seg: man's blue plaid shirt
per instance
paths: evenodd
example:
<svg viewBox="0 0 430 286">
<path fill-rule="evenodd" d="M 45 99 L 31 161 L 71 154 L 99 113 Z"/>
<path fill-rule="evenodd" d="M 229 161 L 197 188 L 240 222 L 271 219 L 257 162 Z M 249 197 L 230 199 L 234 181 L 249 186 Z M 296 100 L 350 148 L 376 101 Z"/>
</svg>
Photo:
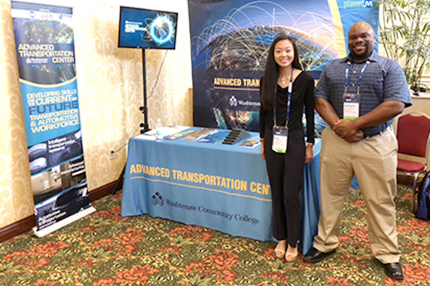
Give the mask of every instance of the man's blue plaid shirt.
<svg viewBox="0 0 430 286">
<path fill-rule="evenodd" d="M 371 111 L 383 102 L 392 100 L 404 102 L 408 108 L 412 103 L 409 90 L 405 75 L 401 67 L 396 61 L 380 56 L 374 52 L 369 58 L 370 63 L 364 71 L 359 97 L 360 105 L 360 116 L 361 116 Z M 357 93 L 357 85 L 361 71 L 366 61 L 360 63 L 356 63 L 348 57 L 341 59 L 337 59 L 328 64 L 322 73 L 315 91 L 315 97 L 326 99 L 333 107 L 340 118 L 343 118 L 343 95 L 345 91 L 345 73 L 348 61 L 352 62 L 349 73 L 349 83 L 347 89 L 348 93 Z M 391 120 L 386 123 L 381 125 L 369 128 L 363 130 L 366 137 L 376 134 L 392 124 L 393 120 Z"/>
</svg>

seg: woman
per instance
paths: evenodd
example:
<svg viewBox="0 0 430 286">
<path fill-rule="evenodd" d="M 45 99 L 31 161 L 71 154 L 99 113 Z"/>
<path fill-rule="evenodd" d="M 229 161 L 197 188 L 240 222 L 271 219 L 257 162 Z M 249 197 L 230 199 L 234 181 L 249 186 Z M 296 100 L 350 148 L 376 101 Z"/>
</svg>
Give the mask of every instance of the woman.
<svg viewBox="0 0 430 286">
<path fill-rule="evenodd" d="M 271 187 L 273 216 L 273 235 L 278 241 L 275 251 L 276 257 L 285 258 L 287 262 L 295 261 L 298 257 L 298 243 L 300 231 L 302 206 L 299 193 L 304 183 L 304 164 L 310 162 L 313 157 L 314 129 L 314 80 L 309 74 L 303 71 L 298 56 L 297 48 L 292 37 L 283 35 L 276 38 L 270 47 L 264 75 L 260 81 L 260 94 L 261 100 L 260 119 L 261 155 L 266 161 L 268 176 Z M 305 109 L 307 130 L 306 143 L 302 119 Z"/>
</svg>

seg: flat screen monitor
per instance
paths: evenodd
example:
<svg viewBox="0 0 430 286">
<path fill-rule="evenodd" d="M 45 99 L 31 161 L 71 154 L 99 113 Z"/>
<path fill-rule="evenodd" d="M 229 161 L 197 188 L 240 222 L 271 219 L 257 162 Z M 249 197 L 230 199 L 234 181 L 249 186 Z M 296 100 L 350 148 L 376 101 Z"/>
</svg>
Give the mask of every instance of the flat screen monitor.
<svg viewBox="0 0 430 286">
<path fill-rule="evenodd" d="M 125 48 L 158 49 L 175 49 L 178 13 L 174 12 L 169 12 L 127 7 L 120 6 L 119 33 L 118 47 Z"/>
</svg>

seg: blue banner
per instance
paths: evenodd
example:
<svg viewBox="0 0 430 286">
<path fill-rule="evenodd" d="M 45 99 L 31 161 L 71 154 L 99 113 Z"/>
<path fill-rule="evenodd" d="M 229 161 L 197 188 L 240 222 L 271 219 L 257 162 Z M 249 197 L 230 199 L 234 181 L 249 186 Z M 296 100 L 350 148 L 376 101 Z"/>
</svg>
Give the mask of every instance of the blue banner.
<svg viewBox="0 0 430 286">
<path fill-rule="evenodd" d="M 358 21 L 367 21 L 378 33 L 379 17 L 375 1 L 307 0 L 298 1 L 288 0 L 255 1 L 243 0 L 188 0 L 189 6 L 194 101 L 193 105 L 194 113 L 193 117 L 195 126 L 214 127 L 232 129 L 237 128 L 258 131 L 259 125 L 259 80 L 263 74 L 270 44 L 279 34 L 289 34 L 295 38 L 303 68 L 317 79 L 329 61 L 347 55 L 347 34 L 351 26 Z"/>
<path fill-rule="evenodd" d="M 89 206 L 88 188 L 86 178 L 79 113 L 74 44 L 74 36 L 72 22 L 72 8 L 12 1 L 12 12 L 19 72 L 21 92 L 26 131 L 32 185 L 35 204 L 35 211 L 38 230 L 43 229 L 80 211 Z"/>
</svg>

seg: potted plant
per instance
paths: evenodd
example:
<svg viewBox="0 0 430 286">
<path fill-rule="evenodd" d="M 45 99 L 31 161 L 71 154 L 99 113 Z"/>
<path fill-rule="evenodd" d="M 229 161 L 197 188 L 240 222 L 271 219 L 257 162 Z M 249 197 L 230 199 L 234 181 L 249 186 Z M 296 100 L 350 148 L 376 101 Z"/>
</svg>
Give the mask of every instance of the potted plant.
<svg viewBox="0 0 430 286">
<path fill-rule="evenodd" d="M 430 0 L 377 0 L 380 10 L 380 24 L 379 39 L 387 56 L 388 57 L 395 60 L 401 64 L 403 68 L 411 90 L 417 95 L 421 92 L 425 92 L 427 88 L 421 81 L 422 75 L 430 66 Z"/>
</svg>

